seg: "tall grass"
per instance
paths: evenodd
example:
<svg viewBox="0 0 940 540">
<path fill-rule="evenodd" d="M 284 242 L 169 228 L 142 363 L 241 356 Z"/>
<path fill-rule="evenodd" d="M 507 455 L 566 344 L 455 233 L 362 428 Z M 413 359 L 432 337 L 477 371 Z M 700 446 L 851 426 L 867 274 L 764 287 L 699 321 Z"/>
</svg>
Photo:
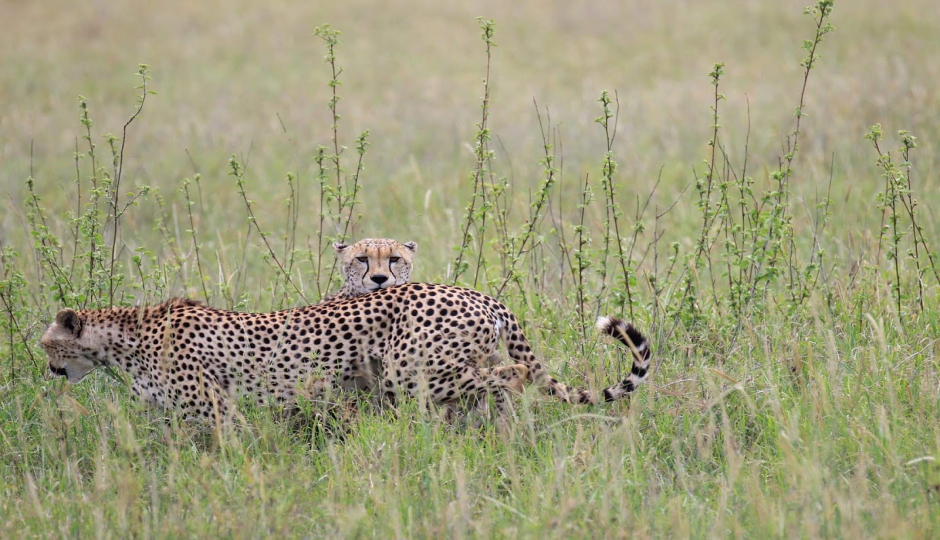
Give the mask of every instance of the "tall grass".
<svg viewBox="0 0 940 540">
<path fill-rule="evenodd" d="M 320 25 L 312 34 L 325 63 L 306 58 L 304 70 L 320 70 L 318 87 L 303 87 L 321 107 L 319 131 L 278 113 L 271 140 L 213 147 L 161 139 L 148 125 L 166 126 L 150 107 L 173 96 L 175 85 L 162 92 L 159 58 L 138 68 L 136 100 L 123 98 L 124 113 L 98 122 L 93 98 L 80 99 L 71 143 L 63 146 L 70 180 L 54 180 L 66 166 L 36 160 L 32 143 L 3 170 L 12 179 L 0 260 L 0 536 L 179 537 L 183 536 L 610 537 L 934 537 L 940 525 L 938 325 L 937 195 L 923 182 L 936 172 L 931 133 L 911 135 L 905 116 L 886 109 L 880 121 L 898 134 L 895 143 L 880 125 L 862 131 L 837 103 L 858 98 L 852 93 L 824 99 L 840 79 L 829 76 L 849 54 L 833 2 L 819 0 L 796 26 L 783 8 L 739 7 L 784 29 L 765 38 L 789 43 L 797 31 L 807 39 L 778 60 L 773 79 L 745 99 L 731 99 L 737 75 L 756 69 L 745 53 L 679 65 L 696 71 L 695 90 L 682 95 L 698 111 L 677 128 L 656 122 L 647 102 L 620 91 L 597 89 L 577 112 L 545 106 L 541 97 L 516 111 L 507 63 L 519 44 L 503 42 L 502 19 L 478 19 L 481 40 L 473 53 L 478 108 L 452 111 L 461 124 L 459 156 L 431 159 L 448 136 L 416 128 L 382 133 L 389 113 L 356 101 L 365 67 L 352 64 L 364 35 Z M 520 395 L 508 430 L 445 424 L 413 403 L 377 410 L 366 404 L 336 432 L 324 434 L 284 421 L 276 411 L 246 409 L 246 422 L 206 433 L 134 402 L 122 377 L 91 376 L 75 387 L 49 377 L 37 338 L 58 308 L 142 304 L 184 294 L 230 309 L 263 310 L 314 302 L 340 283 L 328 245 L 364 235 L 391 235 L 420 242 L 417 277 L 475 287 L 498 297 L 517 313 L 536 349 L 560 378 L 601 386 L 623 376 L 625 355 L 590 331 L 596 314 L 625 315 L 650 334 L 657 369 L 631 401 L 587 410 Z M 608 24 L 593 4 L 576 13 L 554 8 L 574 28 Z M 175 171 L 161 154 L 180 151 L 188 168 Z M 420 127 L 421 106 L 403 98 L 401 104 Z M 428 137 L 427 152 L 407 154 L 414 137 Z M 674 164 L 695 135 L 694 159 Z M 673 8 L 649 8 L 652 27 Z M 673 14 L 694 33 L 703 20 Z M 363 107 L 375 110 L 377 126 L 364 125 Z M 919 28 L 899 6 L 891 18 Z M 536 66 L 552 61 L 520 48 Z M 121 137 L 102 134 L 116 117 Z M 229 85 L 261 85 L 261 80 L 235 79 Z M 532 77 L 553 78 L 544 67 Z"/>
</svg>

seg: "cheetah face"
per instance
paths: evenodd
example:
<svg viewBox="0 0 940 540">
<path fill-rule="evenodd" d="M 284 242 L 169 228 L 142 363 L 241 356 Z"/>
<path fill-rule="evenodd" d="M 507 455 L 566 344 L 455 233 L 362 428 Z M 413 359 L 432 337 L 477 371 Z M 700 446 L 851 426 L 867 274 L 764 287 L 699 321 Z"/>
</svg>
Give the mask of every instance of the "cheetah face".
<svg viewBox="0 0 940 540">
<path fill-rule="evenodd" d="M 413 266 L 413 258 L 418 245 L 414 242 L 401 243 L 388 239 L 365 239 L 350 245 L 335 242 L 333 246 L 342 265 L 346 280 L 346 288 L 357 294 L 364 294 L 408 282 Z"/>
<path fill-rule="evenodd" d="M 105 362 L 99 359 L 99 351 L 95 348 L 90 346 L 82 336 L 83 322 L 78 313 L 71 309 L 64 309 L 58 313 L 54 323 L 48 327 L 41 340 L 42 345 L 47 354 L 49 361 L 49 369 L 54 375 L 66 377 L 70 382 L 78 382 L 94 369 Z"/>
</svg>

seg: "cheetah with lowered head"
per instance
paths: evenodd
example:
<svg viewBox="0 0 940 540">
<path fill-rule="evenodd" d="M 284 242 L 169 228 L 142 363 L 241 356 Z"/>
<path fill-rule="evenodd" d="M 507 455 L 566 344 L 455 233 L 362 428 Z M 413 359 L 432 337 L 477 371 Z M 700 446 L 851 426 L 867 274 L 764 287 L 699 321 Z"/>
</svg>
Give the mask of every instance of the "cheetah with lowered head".
<svg viewBox="0 0 940 540">
<path fill-rule="evenodd" d="M 246 396 L 260 403 L 272 401 L 288 404 L 302 394 L 314 400 L 332 389 L 355 389 L 363 372 L 374 368 L 382 396 L 393 401 L 400 395 L 422 398 L 445 405 L 464 399 L 491 396 L 497 412 L 505 411 L 506 393 L 514 384 L 477 366 L 477 359 L 495 354 L 500 340 L 523 378 L 563 402 L 582 404 L 614 401 L 629 395 L 647 377 L 651 353 L 643 334 L 617 318 L 601 317 L 597 328 L 618 340 L 632 351 L 632 367 L 625 379 L 598 392 L 571 388 L 553 379 L 532 351 L 514 315 L 501 302 L 480 292 L 453 286 L 409 283 L 351 299 L 267 313 L 241 313 L 211 308 L 192 300 L 175 299 L 150 307 L 118 307 L 100 310 L 60 311 L 41 339 L 52 372 L 76 383 L 99 366 L 117 366 L 132 375 L 134 393 L 149 404 L 179 409 L 185 418 L 212 422 L 230 417 L 233 397 Z"/>
</svg>

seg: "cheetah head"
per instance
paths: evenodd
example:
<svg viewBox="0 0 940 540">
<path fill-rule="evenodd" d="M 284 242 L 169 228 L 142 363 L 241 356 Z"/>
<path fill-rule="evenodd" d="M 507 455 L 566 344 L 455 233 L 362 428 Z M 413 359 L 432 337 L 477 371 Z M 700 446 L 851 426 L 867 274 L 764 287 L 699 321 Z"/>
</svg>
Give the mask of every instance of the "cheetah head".
<svg viewBox="0 0 940 540">
<path fill-rule="evenodd" d="M 71 309 L 63 309 L 57 315 L 55 320 L 47 329 L 41 339 L 41 343 L 49 358 L 49 369 L 54 375 L 67 377 L 69 381 L 74 383 L 79 381 L 97 367 L 107 363 L 102 357 L 102 350 L 96 343 L 96 333 L 84 331 L 85 322 L 80 314 Z"/>
<path fill-rule="evenodd" d="M 418 245 L 412 240 L 403 244 L 391 239 L 363 239 L 351 245 L 334 242 L 333 247 L 342 266 L 346 281 L 345 287 L 351 292 L 357 294 L 364 294 L 408 282 L 413 266 L 413 258 Z"/>
</svg>

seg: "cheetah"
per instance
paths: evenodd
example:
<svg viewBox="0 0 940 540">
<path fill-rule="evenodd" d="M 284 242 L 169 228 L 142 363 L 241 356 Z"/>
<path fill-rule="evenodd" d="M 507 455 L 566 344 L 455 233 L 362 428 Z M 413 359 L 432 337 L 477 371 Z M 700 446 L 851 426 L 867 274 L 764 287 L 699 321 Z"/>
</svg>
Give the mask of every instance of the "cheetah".
<svg viewBox="0 0 940 540">
<path fill-rule="evenodd" d="M 345 280 L 341 289 L 324 297 L 320 304 L 352 298 L 392 286 L 408 283 L 413 267 L 413 258 L 417 250 L 417 243 L 412 241 L 401 243 L 392 239 L 370 239 L 361 240 L 351 245 L 336 242 L 332 245 L 340 264 Z"/>
<path fill-rule="evenodd" d="M 212 308 L 193 300 L 175 299 L 151 307 L 119 307 L 97 310 L 62 309 L 41 338 L 51 372 L 75 384 L 99 366 L 115 366 L 132 375 L 132 391 L 147 404 L 180 410 L 183 419 L 212 423 L 229 420 L 233 411 L 232 401 L 243 396 L 258 403 L 278 402 L 289 406 L 301 396 L 322 400 L 328 391 L 355 390 L 364 370 L 373 370 L 379 394 L 393 403 L 401 396 L 411 396 L 447 406 L 463 399 L 491 398 L 498 418 L 505 418 L 508 395 L 515 383 L 478 367 L 476 360 L 496 353 L 499 341 L 503 342 L 514 369 L 528 383 L 565 403 L 584 404 L 614 401 L 628 396 L 647 378 L 651 354 L 646 338 L 631 325 L 612 317 L 600 317 L 597 327 L 632 351 L 632 368 L 624 380 L 597 392 L 569 387 L 553 378 L 532 351 L 515 316 L 498 300 L 474 290 L 437 284 L 407 283 L 351 299 L 266 313 L 241 313 Z"/>
</svg>

